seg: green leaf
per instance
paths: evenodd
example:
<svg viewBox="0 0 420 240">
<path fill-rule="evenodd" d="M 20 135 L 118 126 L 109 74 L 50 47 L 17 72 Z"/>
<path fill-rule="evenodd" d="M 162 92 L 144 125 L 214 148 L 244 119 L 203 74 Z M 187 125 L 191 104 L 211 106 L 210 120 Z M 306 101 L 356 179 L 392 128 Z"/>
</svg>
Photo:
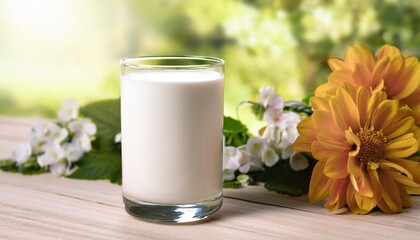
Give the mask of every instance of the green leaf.
<svg viewBox="0 0 420 240">
<path fill-rule="evenodd" d="M 223 183 L 223 187 L 226 188 L 230 188 L 237 189 L 242 187 L 242 185 L 239 181 L 233 180 L 235 181 L 226 181 Z"/>
<path fill-rule="evenodd" d="M 417 152 L 410 156 L 410 158 L 420 158 L 420 151 L 417 151 Z"/>
<path fill-rule="evenodd" d="M 265 182 L 265 186 L 268 190 L 278 192 L 276 193 L 286 194 L 290 196 L 300 196 L 307 193 L 309 189 L 309 184 L 311 176 L 312 170 L 315 164 L 315 161 L 307 156 L 310 163 L 310 166 L 306 169 L 302 171 L 294 171 L 290 166 L 288 161 L 279 161 L 276 165 L 271 168 L 267 168 L 265 173 L 262 177 L 261 181 Z"/>
<path fill-rule="evenodd" d="M 313 111 L 311 106 L 304 103 L 300 101 L 287 101 L 289 102 L 285 102 L 284 110 L 289 111 L 291 111 L 299 113 L 304 113 L 308 115 L 308 116 L 312 115 Z"/>
<path fill-rule="evenodd" d="M 20 172 L 25 175 L 32 175 L 44 173 L 48 172 L 47 169 L 40 167 L 35 156 L 33 156 L 27 161 L 23 163 L 20 167 Z"/>
<path fill-rule="evenodd" d="M 252 104 L 251 107 L 252 112 L 254 113 L 258 120 L 262 120 L 264 115 L 265 110 L 266 110 L 264 106 L 261 104 L 253 102 L 249 102 Z"/>
<path fill-rule="evenodd" d="M 120 109 L 120 99 L 116 99 L 114 100 L 106 100 L 90 103 L 80 108 L 80 113 L 84 116 L 92 119 L 92 121 L 96 124 L 97 128 L 96 140 L 93 144 L 94 147 L 98 149 L 102 149 L 106 150 L 113 149 L 117 146 L 114 143 L 114 138 L 116 134 L 121 132 Z"/>
<path fill-rule="evenodd" d="M 301 101 L 307 105 L 310 105 L 310 100 L 312 96 L 313 98 L 314 94 L 311 94 L 307 96 Z"/>
<path fill-rule="evenodd" d="M 0 169 L 6 172 L 19 172 L 19 168 L 16 164 L 16 162 L 10 159 L 5 159 L 7 160 L 1 160 L 0 163 Z"/>
<path fill-rule="evenodd" d="M 225 135 L 226 143 L 225 141 L 226 146 L 232 146 L 237 147 L 246 144 L 247 141 L 249 137 L 248 130 L 246 126 L 239 121 L 234 119 L 230 117 L 224 117 L 224 122 L 223 131 L 224 137 Z"/>
<path fill-rule="evenodd" d="M 2 160 L 0 162 L 0 169 L 6 172 L 19 172 L 25 175 L 32 175 L 44 173 L 48 172 L 46 169 L 42 168 L 38 165 L 36 157 L 32 157 L 27 161 L 25 162 L 20 166 L 17 165 L 16 162 L 10 159 Z"/>
<path fill-rule="evenodd" d="M 92 180 L 97 179 L 107 179 L 114 183 L 121 184 L 121 156 L 118 152 L 112 151 L 97 151 L 86 154 L 81 160 L 77 162 L 78 169 L 67 177 L 75 179 L 88 179 Z"/>
</svg>

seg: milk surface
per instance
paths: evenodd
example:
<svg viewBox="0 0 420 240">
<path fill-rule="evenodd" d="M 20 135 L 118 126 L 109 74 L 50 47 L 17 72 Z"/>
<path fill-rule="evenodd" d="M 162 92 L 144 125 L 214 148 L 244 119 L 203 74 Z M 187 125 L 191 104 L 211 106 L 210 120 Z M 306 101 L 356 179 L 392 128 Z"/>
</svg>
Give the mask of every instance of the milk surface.
<svg viewBox="0 0 420 240">
<path fill-rule="evenodd" d="M 223 75 L 209 70 L 165 70 L 161 71 L 153 70 L 144 70 L 126 73 L 122 76 L 121 87 L 121 102 L 123 189 L 124 196 L 134 201 L 167 204 L 181 204 L 198 202 L 221 195 L 222 190 L 222 136 L 223 114 Z"/>
</svg>

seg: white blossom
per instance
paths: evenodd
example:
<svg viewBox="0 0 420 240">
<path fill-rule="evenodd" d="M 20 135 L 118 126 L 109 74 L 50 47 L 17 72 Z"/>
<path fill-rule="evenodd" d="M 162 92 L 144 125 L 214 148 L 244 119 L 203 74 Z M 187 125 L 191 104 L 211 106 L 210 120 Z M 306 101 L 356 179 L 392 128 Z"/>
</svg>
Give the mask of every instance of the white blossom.
<svg viewBox="0 0 420 240">
<path fill-rule="evenodd" d="M 64 154 L 63 150 L 60 145 L 56 142 L 52 142 L 54 143 L 45 146 L 44 153 L 38 157 L 37 161 L 40 166 L 43 167 L 59 162 L 60 160 L 64 158 Z"/>
<path fill-rule="evenodd" d="M 304 170 L 309 167 L 309 164 L 308 159 L 301 153 L 296 151 L 292 153 L 290 159 L 290 163 L 289 161 L 291 168 L 295 171 L 299 171 Z"/>
<path fill-rule="evenodd" d="M 31 155 L 31 146 L 29 143 L 25 143 L 18 146 L 17 149 L 14 150 L 12 154 L 12 159 L 18 164 L 16 165 L 20 165 L 28 160 Z"/>
<path fill-rule="evenodd" d="M 279 157 L 276 152 L 272 148 L 268 147 L 262 152 L 262 161 L 266 166 L 271 167 L 275 165 L 279 160 Z"/>
<path fill-rule="evenodd" d="M 114 140 L 115 143 L 121 143 L 122 138 L 121 133 L 119 133 L 115 135 Z M 223 146 L 225 146 L 224 142 L 224 138 L 223 141 Z"/>
<path fill-rule="evenodd" d="M 50 124 L 47 124 L 47 132 L 45 135 L 45 140 L 50 143 L 53 142 L 61 143 L 62 141 L 66 139 L 68 135 L 68 131 L 64 128 L 61 127 L 56 124 L 52 123 L 48 123 Z"/>
<path fill-rule="evenodd" d="M 248 149 L 247 151 L 248 145 L 244 145 L 237 148 L 242 152 L 242 156 L 239 162 L 240 166 L 238 170 L 242 173 L 246 173 L 250 171 L 260 171 L 264 170 L 262 161 L 261 156 L 262 151 L 258 153 L 249 153 Z M 262 148 L 264 149 L 267 143 L 265 142 L 264 141 Z"/>
<path fill-rule="evenodd" d="M 268 107 L 268 108 L 275 109 L 279 109 L 283 110 L 284 108 L 284 102 L 283 97 L 282 97 L 278 95 L 274 95 L 271 102 L 270 103 Z"/>
<path fill-rule="evenodd" d="M 275 108 L 269 108 L 267 109 L 266 109 L 263 115 L 263 121 L 269 123 L 267 124 L 277 125 L 280 123 L 283 112 L 283 109 Z"/>
<path fill-rule="evenodd" d="M 281 140 L 282 133 L 281 133 L 280 129 L 277 125 L 269 124 L 266 128 L 263 135 L 264 138 L 276 145 L 280 144 Z"/>
<path fill-rule="evenodd" d="M 239 165 L 240 165 L 238 169 L 240 173 L 246 173 L 249 171 L 250 171 L 252 163 L 251 160 L 251 158 L 247 152 L 245 151 L 246 145 L 239 147 L 238 150 L 241 151 L 242 155 L 242 156 L 239 161 Z"/>
<path fill-rule="evenodd" d="M 72 140 L 72 144 L 74 144 L 76 145 L 85 152 L 87 152 L 91 151 L 91 141 L 89 137 L 86 133 L 82 133 L 75 135 Z"/>
<path fill-rule="evenodd" d="M 266 108 L 271 102 L 274 96 L 275 88 L 271 86 L 264 86 L 259 89 L 259 94 L 258 99 L 261 104 Z"/>
<path fill-rule="evenodd" d="M 223 172 L 223 180 L 226 181 L 230 181 L 235 179 L 235 170 L 228 169 L 224 169 Z"/>
<path fill-rule="evenodd" d="M 242 186 L 246 186 L 251 182 L 251 178 L 246 174 L 240 174 L 237 178 L 237 179 L 241 184 Z"/>
<path fill-rule="evenodd" d="M 62 107 L 60 111 L 58 113 L 58 118 L 61 122 L 65 123 L 68 122 L 73 119 L 76 119 L 78 115 L 78 106 L 77 102 L 73 99 L 68 99 L 62 103 Z"/>
<path fill-rule="evenodd" d="M 75 143 L 66 143 L 62 146 L 65 158 L 70 162 L 75 162 L 77 161 L 83 156 L 84 152 L 84 151 L 79 144 Z"/>
<path fill-rule="evenodd" d="M 35 152 L 40 148 L 46 143 L 46 136 L 48 131 L 48 127 L 47 123 L 43 122 L 39 122 L 31 129 L 30 134 L 30 142 L 32 147 L 34 148 Z"/>
<path fill-rule="evenodd" d="M 223 168 L 226 169 L 232 170 L 236 170 L 239 168 L 240 164 L 240 160 L 243 156 L 243 154 L 241 151 L 234 147 L 229 146 L 224 148 L 223 161 Z"/>
<path fill-rule="evenodd" d="M 267 146 L 268 142 L 266 139 L 254 136 L 250 138 L 249 138 L 247 143 L 246 145 L 246 149 L 249 154 L 253 157 L 260 157 L 261 155 L 261 154 L 265 148 Z"/>
<path fill-rule="evenodd" d="M 92 136 L 96 134 L 97 129 L 95 124 L 88 120 L 84 119 L 76 119 L 72 121 L 68 124 L 68 126 L 69 130 L 73 133 L 80 134 L 84 133 L 88 135 L 88 136 Z"/>
<path fill-rule="evenodd" d="M 67 174 L 70 170 L 70 166 L 64 161 L 60 161 L 60 162 L 53 164 L 49 166 L 49 170 L 53 175 L 57 177 L 60 176 Z"/>
<path fill-rule="evenodd" d="M 277 111 L 281 110 L 282 111 L 284 107 L 284 102 L 283 97 L 280 96 L 275 94 L 275 90 L 274 87 L 270 86 L 264 86 L 259 89 L 259 94 L 258 99 L 260 104 L 264 106 L 266 110 L 271 109 L 277 109 Z"/>
<path fill-rule="evenodd" d="M 291 144 L 283 148 L 282 149 L 282 153 L 281 157 L 282 159 L 286 159 L 290 158 L 293 152 L 293 149 Z"/>
<path fill-rule="evenodd" d="M 279 147 L 284 148 L 286 148 L 295 142 L 295 141 L 299 135 L 298 131 L 297 130 L 297 126 L 301 120 L 300 116 L 297 113 L 293 112 L 284 112 L 282 116 L 281 120 L 278 125 L 281 132 L 281 140 L 279 146 Z"/>
</svg>

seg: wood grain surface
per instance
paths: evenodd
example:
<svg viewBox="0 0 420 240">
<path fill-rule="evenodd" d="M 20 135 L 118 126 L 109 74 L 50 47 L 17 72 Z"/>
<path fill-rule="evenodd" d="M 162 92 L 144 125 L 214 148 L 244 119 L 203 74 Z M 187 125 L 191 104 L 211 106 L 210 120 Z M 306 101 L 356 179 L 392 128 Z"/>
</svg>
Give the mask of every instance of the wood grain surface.
<svg viewBox="0 0 420 240">
<path fill-rule="evenodd" d="M 405 209 L 402 214 L 388 215 L 378 211 L 362 216 L 351 214 L 347 210 L 331 213 L 319 204 L 308 203 L 306 196 L 296 198 L 269 192 L 261 186 L 252 186 L 237 190 L 225 189 L 223 207 L 214 215 L 205 221 L 194 224 L 168 225 L 145 222 L 126 214 L 123 208 L 121 196 L 121 187 L 105 181 L 74 180 L 61 177 L 54 177 L 50 174 L 27 176 L 0 171 L 0 239 L 225 239 L 384 239 L 420 239 L 420 196 L 413 197 L 413 208 Z M 28 134 L 31 126 L 36 123 L 37 119 L 22 119 L 10 117 L 0 117 L 0 158 L 10 157 L 12 150 L 23 142 L 28 141 Z"/>
</svg>

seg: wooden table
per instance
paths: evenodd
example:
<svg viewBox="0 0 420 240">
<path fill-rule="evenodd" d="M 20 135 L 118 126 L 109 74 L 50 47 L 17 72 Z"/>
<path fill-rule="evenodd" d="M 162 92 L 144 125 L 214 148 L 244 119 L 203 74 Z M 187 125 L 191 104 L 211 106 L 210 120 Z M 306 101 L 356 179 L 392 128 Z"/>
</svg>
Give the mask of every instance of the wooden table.
<svg viewBox="0 0 420 240">
<path fill-rule="evenodd" d="M 197 224 L 171 225 L 156 224 L 142 221 L 124 213 L 121 197 L 121 187 L 105 181 L 88 181 L 54 177 L 49 174 L 30 176 L 0 172 L 0 239 L 199 239 L 357 239 L 420 239 L 420 196 L 413 197 L 414 206 L 400 214 L 390 215 L 379 212 L 375 212 L 364 216 L 354 215 L 345 210 L 331 214 L 319 204 L 310 204 L 305 197 L 294 198 L 269 192 L 259 185 L 236 190 L 225 189 L 223 207 L 216 214 L 205 221 Z M 0 117 L 0 158 L 10 157 L 12 150 L 19 144 L 28 140 L 28 133 L 35 120 Z"/>
</svg>

